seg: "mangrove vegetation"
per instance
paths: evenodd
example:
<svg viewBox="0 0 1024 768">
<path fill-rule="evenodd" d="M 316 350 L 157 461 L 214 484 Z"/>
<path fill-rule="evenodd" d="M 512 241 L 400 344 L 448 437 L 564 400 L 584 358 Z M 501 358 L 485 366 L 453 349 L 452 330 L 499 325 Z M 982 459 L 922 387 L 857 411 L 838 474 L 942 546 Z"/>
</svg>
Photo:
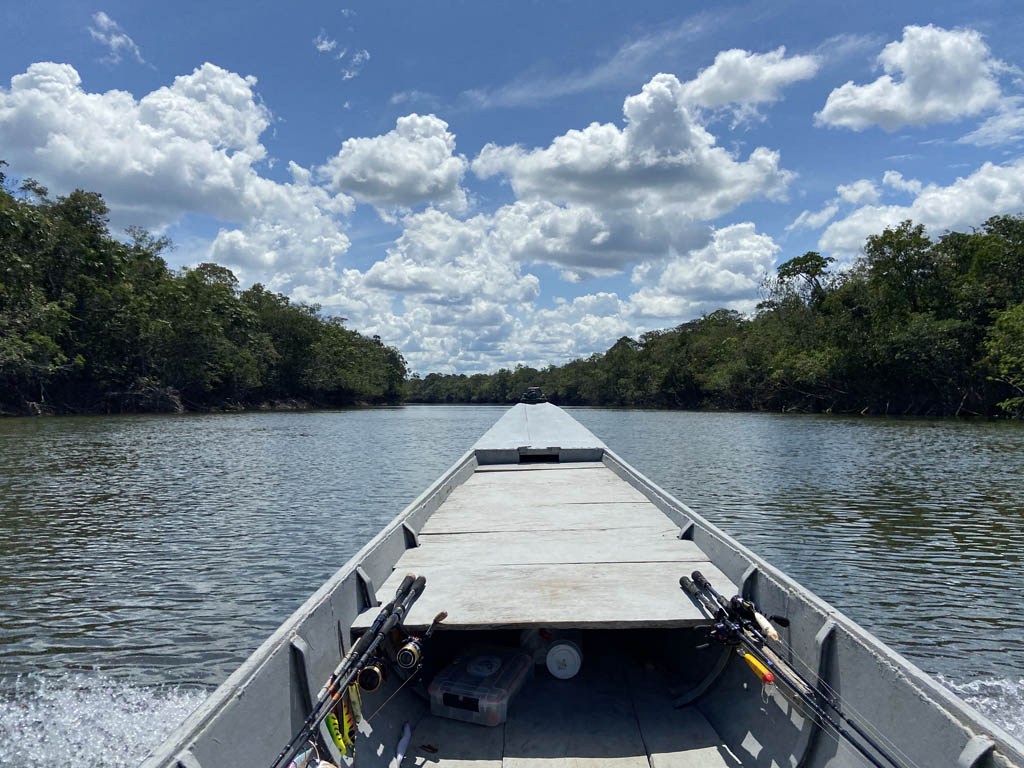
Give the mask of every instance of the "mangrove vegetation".
<svg viewBox="0 0 1024 768">
<path fill-rule="evenodd" d="M 408 402 L 437 403 L 514 403 L 528 386 L 541 386 L 554 403 L 576 405 L 798 411 L 903 415 L 1024 415 L 1024 215 L 996 216 L 970 232 L 949 232 L 933 240 L 909 220 L 868 239 L 860 260 L 843 270 L 815 251 L 788 260 L 763 282 L 761 300 L 751 317 L 724 308 L 673 328 L 619 339 L 604 353 L 539 370 L 523 366 L 473 375 L 408 375 L 400 351 L 345 327 L 343 318 L 324 316 L 318 306 L 298 303 L 257 283 L 243 290 L 229 268 L 209 263 L 174 271 L 165 260 L 170 241 L 133 228 L 126 243 L 111 236 L 102 196 L 79 190 L 54 199 L 31 178 L 12 189 L 0 160 L 0 412 L 9 414 L 143 411 Z"/>
<path fill-rule="evenodd" d="M 46 189 L 29 179 L 12 191 L 0 165 L 0 413 L 170 411 L 311 404 L 328 406 L 399 401 L 407 372 L 400 351 L 345 327 L 343 318 L 322 316 L 317 306 L 297 303 L 256 283 L 243 291 L 231 271 L 213 263 L 172 271 L 162 256 L 171 244 L 140 229 L 130 230 L 131 243 L 122 243 L 110 235 L 102 196 L 81 190 L 51 200 Z"/>
<path fill-rule="evenodd" d="M 862 257 L 849 269 L 836 270 L 831 259 L 813 251 L 786 261 L 762 284 L 762 300 L 752 318 L 724 308 L 671 329 L 649 332 L 637 339 L 622 337 L 604 353 L 540 370 L 525 367 L 469 376 L 432 374 L 410 379 L 407 398 L 414 402 L 515 402 L 528 385 L 540 385 L 554 403 L 581 405 L 864 413 L 898 415 L 1024 415 L 1024 215 L 993 217 L 973 232 L 950 232 L 933 241 L 921 227 L 909 221 L 868 238 Z"/>
</svg>

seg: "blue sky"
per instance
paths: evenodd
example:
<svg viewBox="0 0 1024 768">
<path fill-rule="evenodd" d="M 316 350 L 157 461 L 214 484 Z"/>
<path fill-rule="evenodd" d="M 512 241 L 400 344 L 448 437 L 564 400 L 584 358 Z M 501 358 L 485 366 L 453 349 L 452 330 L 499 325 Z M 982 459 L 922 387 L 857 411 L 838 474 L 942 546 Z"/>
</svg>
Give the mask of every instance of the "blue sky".
<svg viewBox="0 0 1024 768">
<path fill-rule="evenodd" d="M 618 337 L 675 325 L 721 306 L 751 312 L 761 277 L 779 263 L 814 248 L 850 264 L 868 235 L 910 217 L 934 234 L 976 226 L 993 214 L 1024 212 L 1024 15 L 1018 2 L 967 3 L 677 3 L 243 3 L 8 3 L 0 8 L 0 154 L 14 174 L 35 177 L 57 194 L 82 186 L 105 194 L 115 235 L 134 223 L 168 234 L 178 246 L 168 259 L 173 268 L 211 260 L 231 267 L 245 285 L 255 281 L 348 318 L 349 325 L 399 347 L 417 372 L 493 370 L 501 365 L 558 363 L 608 348 Z"/>
</svg>

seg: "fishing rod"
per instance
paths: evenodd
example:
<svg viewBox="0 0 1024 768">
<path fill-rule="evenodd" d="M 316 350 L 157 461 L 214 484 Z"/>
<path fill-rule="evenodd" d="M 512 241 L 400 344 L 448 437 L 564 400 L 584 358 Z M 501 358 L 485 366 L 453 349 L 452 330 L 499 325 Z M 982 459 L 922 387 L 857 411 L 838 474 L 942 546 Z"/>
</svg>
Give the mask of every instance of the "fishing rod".
<svg viewBox="0 0 1024 768">
<path fill-rule="evenodd" d="M 744 645 L 761 664 L 798 696 L 801 701 L 821 720 L 830 726 L 876 768 L 888 768 L 822 707 L 821 701 L 829 708 L 865 742 L 894 768 L 904 768 L 903 764 L 896 760 L 857 724 L 841 711 L 835 700 L 824 695 L 797 670 L 787 665 L 786 670 L 765 652 L 764 646 L 768 637 L 778 640 L 778 632 L 766 633 L 761 628 L 764 623 L 770 625 L 766 617 L 759 613 L 753 603 L 738 596 L 728 600 L 717 591 L 699 571 L 694 571 L 691 577 L 680 577 L 680 586 L 710 614 L 715 618 L 716 624 L 709 634 L 710 638 L 727 645 Z M 760 672 L 751 664 L 755 672 L 761 677 Z M 782 617 L 771 617 L 778 620 Z"/>
<path fill-rule="evenodd" d="M 409 574 L 404 577 L 395 594 L 395 598 L 382 607 L 369 628 L 356 642 L 336 668 L 303 724 L 272 764 L 270 768 L 278 768 L 287 760 L 294 757 L 301 745 L 311 740 L 316 730 L 333 710 L 345 690 L 356 677 L 363 664 L 372 657 L 377 648 L 396 626 L 400 624 L 425 587 L 425 577 Z"/>
</svg>

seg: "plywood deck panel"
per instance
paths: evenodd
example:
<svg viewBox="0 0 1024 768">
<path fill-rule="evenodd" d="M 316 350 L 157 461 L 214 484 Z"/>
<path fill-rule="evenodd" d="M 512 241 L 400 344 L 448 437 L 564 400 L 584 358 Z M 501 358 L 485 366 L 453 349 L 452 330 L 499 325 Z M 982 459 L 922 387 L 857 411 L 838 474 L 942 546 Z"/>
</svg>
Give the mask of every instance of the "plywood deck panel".
<svg viewBox="0 0 1024 768">
<path fill-rule="evenodd" d="M 696 707 L 691 706 L 677 710 L 672 707 L 671 698 L 663 679 L 649 671 L 631 667 L 629 684 L 635 713 L 649 756 L 651 768 L 739 768 L 741 763 L 725 744 L 713 727 Z"/>
<path fill-rule="evenodd" d="M 377 591 L 378 600 L 388 601 L 404 575 L 411 572 L 427 577 L 426 589 L 404 621 L 409 630 L 424 629 L 440 611 L 448 612 L 445 629 L 485 629 L 543 627 L 605 628 L 676 627 L 707 623 L 708 619 L 679 588 L 679 577 L 699 568 L 722 593 L 734 594 L 735 587 L 694 542 L 678 539 L 678 528 L 643 495 L 604 466 L 555 470 L 542 469 L 476 472 L 451 494 L 418 531 L 420 546 L 406 550 L 389 579 Z M 352 626 L 357 632 L 369 624 L 375 611 L 365 611 Z"/>
<path fill-rule="evenodd" d="M 513 465 L 530 467 L 530 471 L 520 471 L 516 473 L 488 471 L 477 472 L 456 490 L 471 492 L 481 488 L 522 489 L 537 487 L 543 488 L 555 486 L 570 492 L 581 490 L 580 483 L 631 487 L 601 462 L 575 462 L 564 464 L 539 464 Z M 544 471 L 541 467 L 563 467 L 561 472 Z M 488 465 L 492 466 L 510 466 L 508 465 Z"/>
<path fill-rule="evenodd" d="M 428 715 L 420 720 L 414 729 L 407 754 L 401 768 L 501 768 L 504 745 L 504 725 L 488 727 L 471 724 L 432 715 Z M 423 747 L 432 747 L 436 752 Z"/>
<path fill-rule="evenodd" d="M 649 768 L 645 747 L 629 698 L 618 670 L 601 660 L 585 657 L 580 674 L 575 678 L 565 681 L 554 679 L 542 671 L 526 685 L 511 705 L 509 721 L 505 724 L 505 744 L 503 768 L 598 768 L 605 765 L 614 768 Z"/>
<path fill-rule="evenodd" d="M 563 471 L 503 472 L 474 473 L 467 481 L 452 492 L 445 504 L 455 507 L 478 507 L 501 508 L 510 500 L 539 504 L 569 504 L 607 502 L 637 502 L 648 501 L 644 495 L 606 469 L 568 469 Z"/>
<path fill-rule="evenodd" d="M 589 462 L 538 463 L 508 464 L 494 464 L 477 466 L 475 473 L 496 472 L 561 470 L 572 469 L 607 469 L 603 463 L 599 461 Z"/>
<path fill-rule="evenodd" d="M 440 611 L 448 611 L 445 629 L 487 629 L 537 627 L 616 628 L 693 626 L 707 623 L 707 619 L 680 588 L 679 577 L 699 568 L 717 589 L 725 594 L 734 594 L 737 588 L 708 560 L 651 563 L 507 565 L 480 564 L 474 568 L 433 565 L 416 570 L 426 577 L 426 588 L 404 621 L 410 631 L 423 630 Z M 378 599 L 390 599 L 407 571 L 399 560 L 398 568 L 378 592 Z M 364 630 L 377 612 L 372 610 L 359 615 L 352 627 L 356 631 Z"/>
<path fill-rule="evenodd" d="M 647 529 L 595 530 L 572 531 L 569 543 L 558 531 L 482 532 L 476 533 L 420 535 L 420 547 L 406 551 L 399 564 L 403 570 L 416 572 L 437 564 L 459 567 L 485 561 L 492 565 L 520 565 L 531 564 L 707 561 L 707 557 L 693 541 L 678 540 L 678 528 L 665 531 Z"/>
<path fill-rule="evenodd" d="M 519 499 L 509 499 L 501 506 L 472 506 L 443 504 L 425 523 L 419 534 L 445 534 L 478 532 L 565 531 L 628 529 L 647 529 L 660 532 L 678 532 L 678 528 L 651 502 L 590 503 L 586 504 L 541 504 Z M 571 546 L 572 536 L 568 533 L 563 539 L 565 546 Z"/>
</svg>

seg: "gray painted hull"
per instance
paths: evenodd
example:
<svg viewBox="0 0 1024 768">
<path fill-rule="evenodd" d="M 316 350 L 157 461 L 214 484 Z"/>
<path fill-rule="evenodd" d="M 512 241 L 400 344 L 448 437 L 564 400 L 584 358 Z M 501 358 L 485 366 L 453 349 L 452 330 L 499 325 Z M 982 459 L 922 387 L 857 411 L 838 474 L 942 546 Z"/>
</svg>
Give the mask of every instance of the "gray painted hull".
<svg viewBox="0 0 1024 768">
<path fill-rule="evenodd" d="M 407 551 L 417 546 L 419 534 L 432 514 L 482 466 L 545 459 L 566 462 L 599 462 L 648 500 L 734 584 L 765 611 L 790 617 L 789 644 L 815 675 L 841 693 L 847 712 L 867 713 L 871 722 L 909 758 L 906 763 L 924 768 L 1024 767 L 1024 746 L 866 631 L 641 475 L 563 411 L 550 404 L 514 406 L 481 440 L 323 585 L 144 762 L 144 768 L 238 766 L 267 767 L 303 721 L 310 706 L 351 641 L 350 629 L 372 609 L 378 592 Z M 771 706 L 747 690 L 751 677 L 741 662 L 719 665 L 692 693 L 702 722 L 742 765 L 825 767 L 865 765 L 864 760 L 782 705 Z M 387 765 L 404 722 L 416 723 L 428 713 L 421 701 L 403 692 L 360 738 L 357 765 Z M 687 759 L 674 760 L 650 760 L 651 765 L 714 765 L 695 753 Z"/>
</svg>

